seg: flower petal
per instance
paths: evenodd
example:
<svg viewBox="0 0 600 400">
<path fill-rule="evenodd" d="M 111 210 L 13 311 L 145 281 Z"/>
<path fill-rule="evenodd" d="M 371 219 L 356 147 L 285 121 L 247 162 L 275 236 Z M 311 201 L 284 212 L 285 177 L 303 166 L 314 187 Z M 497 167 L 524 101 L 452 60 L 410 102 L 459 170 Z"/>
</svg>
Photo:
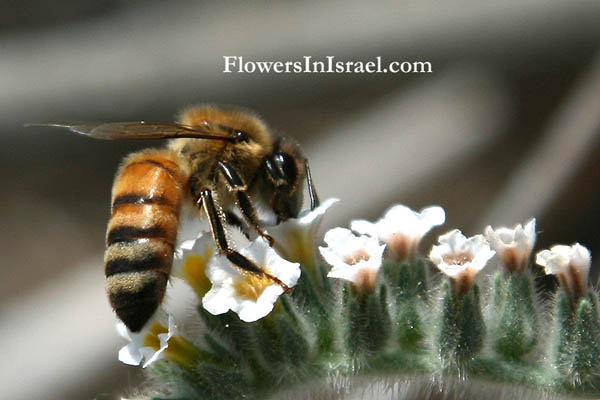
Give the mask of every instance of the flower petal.
<svg viewBox="0 0 600 400">
<path fill-rule="evenodd" d="M 265 289 L 259 299 L 255 302 L 248 300 L 240 302 L 234 310 L 239 316 L 242 321 L 249 322 L 253 322 L 264 317 L 270 313 L 274 307 L 274 303 L 281 294 L 283 294 L 283 289 L 278 285 L 271 285 Z"/>
<path fill-rule="evenodd" d="M 143 356 L 138 346 L 134 343 L 130 343 L 125 346 L 121 348 L 118 354 L 118 359 L 125 364 L 132 365 L 136 366 L 140 364 L 143 358 Z"/>
<path fill-rule="evenodd" d="M 337 198 L 329 198 L 324 201 L 317 207 L 313 210 L 305 210 L 299 215 L 298 219 L 300 224 L 305 225 L 311 225 L 320 220 L 324 215 L 329 208 L 341 200 Z"/>
<path fill-rule="evenodd" d="M 351 230 L 359 234 L 368 235 L 374 237 L 379 237 L 379 231 L 376 224 L 370 222 L 366 220 L 352 220 L 351 223 Z"/>
</svg>

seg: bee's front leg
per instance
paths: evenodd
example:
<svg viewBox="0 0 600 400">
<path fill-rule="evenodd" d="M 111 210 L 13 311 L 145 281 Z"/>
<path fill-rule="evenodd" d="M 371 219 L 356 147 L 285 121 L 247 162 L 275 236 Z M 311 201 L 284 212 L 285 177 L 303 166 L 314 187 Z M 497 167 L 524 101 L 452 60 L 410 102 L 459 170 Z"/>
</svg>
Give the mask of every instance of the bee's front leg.
<svg viewBox="0 0 600 400">
<path fill-rule="evenodd" d="M 257 231 L 259 235 L 266 239 L 271 247 L 274 245 L 274 239 L 264 231 L 259 221 L 254 207 L 247 193 L 247 186 L 232 166 L 225 162 L 219 160 L 218 163 L 219 169 L 226 180 L 231 190 L 235 192 L 237 205 L 241 211 L 243 216 L 247 223 Z"/>
</svg>

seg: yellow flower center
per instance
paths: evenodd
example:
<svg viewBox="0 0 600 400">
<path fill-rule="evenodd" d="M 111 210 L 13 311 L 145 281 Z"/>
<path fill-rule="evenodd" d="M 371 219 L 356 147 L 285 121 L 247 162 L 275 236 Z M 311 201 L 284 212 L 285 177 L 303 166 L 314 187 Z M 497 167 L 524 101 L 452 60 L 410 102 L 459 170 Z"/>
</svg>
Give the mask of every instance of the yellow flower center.
<svg viewBox="0 0 600 400">
<path fill-rule="evenodd" d="M 146 335 L 145 334 L 143 345 L 147 347 L 150 347 L 157 352 L 160 348 L 160 340 L 158 337 L 159 334 L 168 333 L 168 328 L 162 324 L 158 322 L 154 322 Z"/>
<path fill-rule="evenodd" d="M 260 275 L 244 271 L 241 275 L 241 279 L 235 281 L 233 285 L 237 296 L 240 297 L 255 301 L 260 297 L 266 287 L 274 283 L 273 281 L 264 275 Z"/>
<path fill-rule="evenodd" d="M 208 246 L 205 250 L 203 255 L 196 254 L 192 254 L 186 257 L 183 268 L 183 278 L 193 289 L 197 293 L 199 297 L 202 297 L 210 290 L 211 284 L 205 274 L 207 263 L 213 254 L 213 250 Z"/>
<path fill-rule="evenodd" d="M 164 354 L 167 358 L 186 368 L 193 368 L 197 361 L 201 355 L 197 347 L 179 335 L 175 335 L 169 338 L 167 349 L 166 347 Z M 155 351 L 160 350 L 161 345 L 158 335 L 168 333 L 168 328 L 159 322 L 154 322 L 153 324 L 144 338 L 143 345 L 151 348 Z"/>
</svg>

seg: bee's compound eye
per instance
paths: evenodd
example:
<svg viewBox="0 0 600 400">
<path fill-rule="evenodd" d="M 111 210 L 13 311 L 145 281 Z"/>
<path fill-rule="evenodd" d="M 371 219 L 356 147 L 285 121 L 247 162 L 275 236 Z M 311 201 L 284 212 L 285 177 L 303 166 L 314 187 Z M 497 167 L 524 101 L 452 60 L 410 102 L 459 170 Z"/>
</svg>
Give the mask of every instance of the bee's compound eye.
<svg viewBox="0 0 600 400">
<path fill-rule="evenodd" d="M 274 160 L 277 167 L 286 181 L 290 184 L 295 184 L 298 174 L 298 170 L 295 161 L 293 157 L 285 153 L 278 153 L 274 155 Z"/>
</svg>

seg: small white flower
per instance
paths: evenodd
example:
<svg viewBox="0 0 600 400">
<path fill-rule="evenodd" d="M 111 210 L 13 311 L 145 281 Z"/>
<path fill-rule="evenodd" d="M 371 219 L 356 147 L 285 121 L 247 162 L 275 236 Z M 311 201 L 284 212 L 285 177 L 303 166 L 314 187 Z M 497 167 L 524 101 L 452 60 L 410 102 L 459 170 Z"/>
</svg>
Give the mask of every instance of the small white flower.
<svg viewBox="0 0 600 400">
<path fill-rule="evenodd" d="M 118 321 L 116 328 L 120 335 L 131 342 L 120 349 L 118 356 L 119 360 L 124 363 L 130 365 L 139 365 L 144 360 L 143 368 L 162 358 L 171 338 L 176 332 L 176 327 L 172 316 L 160 308 L 139 333 L 132 333 L 121 321 Z"/>
<path fill-rule="evenodd" d="M 413 258 L 416 254 L 418 245 L 424 235 L 430 231 L 433 227 L 441 225 L 445 222 L 445 213 L 444 209 L 438 206 L 433 206 L 425 208 L 419 212 L 416 212 L 406 206 L 397 204 L 388 209 L 383 218 L 374 223 L 364 220 L 355 220 L 351 222 L 351 229 L 360 234 L 366 234 L 377 238 L 387 244 L 388 254 L 395 259 L 402 260 Z"/>
<path fill-rule="evenodd" d="M 350 230 L 343 228 L 334 228 L 325 233 L 324 240 L 329 247 L 318 247 L 326 262 L 334 267 L 328 273 L 328 277 L 338 278 L 347 280 L 351 282 L 358 288 L 364 291 L 368 291 L 373 289 L 376 279 L 378 271 L 382 264 L 382 257 L 385 249 L 385 245 L 380 245 L 376 238 L 363 235 L 357 237 Z"/>
<path fill-rule="evenodd" d="M 550 274 L 555 275 L 565 290 L 574 298 L 578 298 L 586 292 L 587 288 L 589 271 L 591 263 L 591 255 L 588 249 L 576 242 L 573 246 L 560 245 L 556 245 L 547 250 L 543 250 L 537 253 L 536 258 L 536 263 L 544 268 L 546 274 Z"/>
<path fill-rule="evenodd" d="M 429 255 L 429 257 L 432 261 L 442 272 L 448 276 L 457 292 L 463 294 L 469 291 L 474 281 L 476 274 L 484 268 L 489 260 L 493 257 L 495 253 L 482 235 L 476 235 L 467 239 L 459 230 L 455 229 L 439 237 L 438 241 L 439 245 L 433 247 Z"/>
<path fill-rule="evenodd" d="M 524 227 L 518 223 L 513 229 L 505 227 L 501 227 L 494 230 L 490 225 L 486 227 L 484 233 L 491 246 L 496 252 L 507 270 L 510 272 L 522 272 L 526 269 L 528 261 L 536 239 L 536 220 L 533 218 L 526 223 Z"/>
<path fill-rule="evenodd" d="M 274 247 L 281 256 L 290 261 L 300 263 L 306 267 L 313 267 L 316 265 L 315 254 L 315 240 L 318 228 L 323 217 L 326 212 L 331 206 L 340 200 L 335 198 L 331 198 L 326 200 L 313 210 L 305 210 L 296 218 L 291 218 L 275 226 L 267 228 L 268 232 L 275 240 Z"/>
<path fill-rule="evenodd" d="M 237 313 L 242 321 L 252 322 L 264 317 L 271 312 L 277 299 L 284 291 L 282 287 L 266 276 L 261 276 L 245 271 L 232 265 L 230 261 L 224 256 L 215 256 L 210 261 L 206 270 L 206 275 L 212 283 L 212 287 L 204 297 L 202 302 L 205 309 L 212 314 L 219 315 L 231 310 Z M 281 258 L 267 243 L 263 238 L 259 237 L 248 246 L 239 252 L 254 262 L 270 275 L 277 278 L 289 287 L 295 286 L 300 276 L 300 267 L 298 263 L 292 263 Z"/>
</svg>

